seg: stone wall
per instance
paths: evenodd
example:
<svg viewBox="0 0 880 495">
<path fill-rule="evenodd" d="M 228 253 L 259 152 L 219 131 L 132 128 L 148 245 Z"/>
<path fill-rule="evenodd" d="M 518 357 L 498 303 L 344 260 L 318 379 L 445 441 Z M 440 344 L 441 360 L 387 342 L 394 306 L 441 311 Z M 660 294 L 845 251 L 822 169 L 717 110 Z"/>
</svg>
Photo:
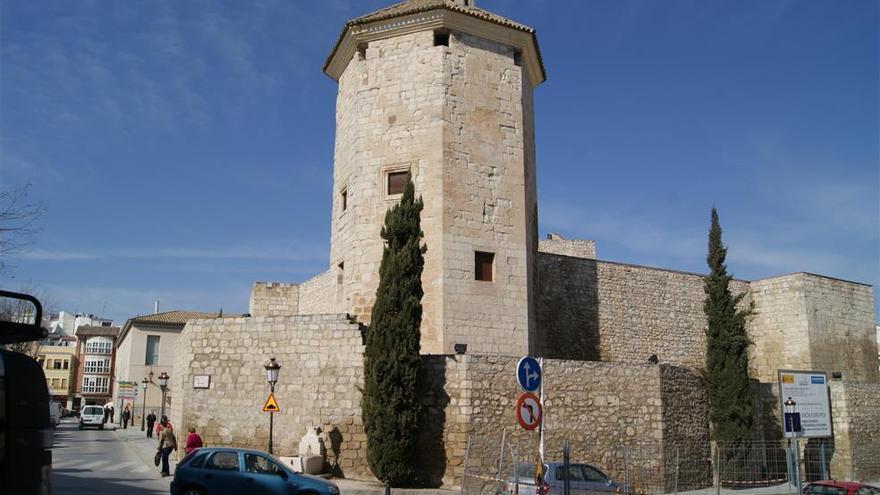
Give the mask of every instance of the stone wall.
<svg viewBox="0 0 880 495">
<path fill-rule="evenodd" d="M 871 286 L 803 273 L 789 275 L 751 282 L 750 287 L 755 313 L 750 320 L 749 331 L 754 343 L 751 359 L 752 375 L 761 381 L 776 382 L 776 369 L 794 369 L 826 371 L 830 377 L 834 371 L 842 371 L 844 379 L 869 383 L 878 383 L 878 360 L 875 352 L 873 296 Z"/>
<path fill-rule="evenodd" d="M 342 295 L 342 286 L 339 282 L 340 273 L 330 270 L 314 277 L 299 285 L 299 301 L 298 314 L 302 315 L 319 314 L 330 314 L 342 312 L 344 305 L 341 301 Z"/>
<path fill-rule="evenodd" d="M 249 313 L 253 316 L 281 316 L 298 314 L 299 294 L 299 286 L 296 284 L 265 282 L 254 282 L 249 301 Z"/>
<path fill-rule="evenodd" d="M 591 240 L 571 240 L 565 239 L 557 234 L 550 234 L 549 238 L 540 240 L 538 250 L 542 253 L 555 254 L 579 258 L 596 259 L 596 248 L 595 241 Z"/>
<path fill-rule="evenodd" d="M 348 476 L 367 476 L 364 446 L 365 439 L 360 418 L 360 386 L 362 382 L 362 338 L 359 326 L 351 324 L 344 315 L 262 317 L 191 320 L 180 335 L 171 384 L 172 395 L 181 399 L 173 402 L 170 412 L 171 421 L 184 433 L 189 426 L 195 426 L 209 446 L 227 445 L 265 450 L 268 442 L 268 416 L 261 409 L 269 393 L 263 365 L 272 356 L 282 364 L 275 394 L 281 410 L 274 418 L 274 442 L 276 455 L 295 455 L 299 441 L 309 426 L 321 426 L 332 469 Z M 210 389 L 193 389 L 193 377 L 196 373 L 211 375 Z"/>
<path fill-rule="evenodd" d="M 705 297 L 703 275 L 546 253 L 541 252 L 538 257 L 537 321 L 539 334 L 538 350 L 544 357 L 644 363 L 655 353 L 660 361 L 700 369 L 705 361 L 705 336 L 706 320 L 702 308 Z M 733 280 L 731 290 L 735 293 L 747 291 L 747 282 Z"/>
<path fill-rule="evenodd" d="M 831 461 L 831 476 L 836 479 L 880 481 L 880 384 L 831 381 L 829 385 L 832 404 L 832 422 L 834 434 L 834 451 Z"/>
</svg>

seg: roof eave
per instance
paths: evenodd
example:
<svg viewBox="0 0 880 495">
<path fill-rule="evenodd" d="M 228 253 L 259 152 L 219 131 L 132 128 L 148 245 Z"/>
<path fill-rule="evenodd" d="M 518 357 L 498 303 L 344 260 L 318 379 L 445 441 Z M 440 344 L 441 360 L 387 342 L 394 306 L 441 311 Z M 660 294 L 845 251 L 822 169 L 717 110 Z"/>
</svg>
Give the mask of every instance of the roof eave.
<svg viewBox="0 0 880 495">
<path fill-rule="evenodd" d="M 534 87 L 546 81 L 546 73 L 539 49 L 535 30 L 515 24 L 510 25 L 440 6 L 436 6 L 425 10 L 373 21 L 366 23 L 348 23 L 342 31 L 334 47 L 323 66 L 323 72 L 333 79 L 338 81 L 353 57 L 359 44 L 405 34 L 439 28 L 443 28 L 485 38 L 519 49 L 523 57 L 523 67 Z"/>
</svg>

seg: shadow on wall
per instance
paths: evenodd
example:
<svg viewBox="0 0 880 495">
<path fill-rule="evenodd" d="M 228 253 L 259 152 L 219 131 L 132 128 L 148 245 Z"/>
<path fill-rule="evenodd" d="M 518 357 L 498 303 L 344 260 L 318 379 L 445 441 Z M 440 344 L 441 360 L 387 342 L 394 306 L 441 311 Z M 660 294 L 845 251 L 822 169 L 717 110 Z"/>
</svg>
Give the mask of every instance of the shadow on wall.
<svg viewBox="0 0 880 495">
<path fill-rule="evenodd" d="M 334 426 L 327 434 L 330 444 L 330 451 L 327 458 L 324 472 L 330 472 L 334 477 L 345 478 L 344 473 L 339 463 L 343 438 L 342 434 L 338 427 Z"/>
<path fill-rule="evenodd" d="M 444 438 L 444 426 L 446 422 L 446 409 L 450 401 L 450 396 L 445 392 L 446 380 L 446 363 L 447 357 L 442 355 L 422 356 L 422 367 L 420 371 L 419 381 L 422 410 L 420 420 L 420 436 L 419 447 L 416 453 L 418 466 L 421 476 L 421 486 L 425 488 L 435 488 L 442 485 L 447 466 L 447 459 Z"/>
<path fill-rule="evenodd" d="M 599 306 L 597 264 L 595 260 L 539 252 L 537 263 L 537 290 L 536 319 L 538 330 L 538 343 L 537 348 L 539 355 L 547 358 L 556 359 L 600 361 L 600 340 L 598 316 Z"/>
</svg>

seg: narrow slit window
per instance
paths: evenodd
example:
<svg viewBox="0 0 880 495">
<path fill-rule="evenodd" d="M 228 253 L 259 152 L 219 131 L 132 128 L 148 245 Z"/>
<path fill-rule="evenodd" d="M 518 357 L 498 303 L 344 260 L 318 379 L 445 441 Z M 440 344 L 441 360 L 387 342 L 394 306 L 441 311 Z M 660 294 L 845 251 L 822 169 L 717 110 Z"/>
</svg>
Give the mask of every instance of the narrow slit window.
<svg viewBox="0 0 880 495">
<path fill-rule="evenodd" d="M 347 209 L 347 199 L 348 195 L 347 188 L 342 190 L 341 195 L 341 207 L 342 211 L 346 211 Z"/>
<path fill-rule="evenodd" d="M 357 60 L 362 61 L 366 59 L 366 53 L 368 45 L 369 44 L 363 43 L 357 46 Z"/>
<path fill-rule="evenodd" d="M 513 60 L 515 65 L 518 66 L 522 66 L 522 52 L 519 50 L 515 50 L 513 56 Z"/>
<path fill-rule="evenodd" d="M 449 32 L 445 31 L 434 31 L 434 46 L 449 46 L 449 39 L 450 37 Z"/>
<path fill-rule="evenodd" d="M 407 182 L 409 178 L 409 171 L 403 171 L 399 172 L 392 172 L 387 175 L 387 195 L 398 195 L 403 193 Z"/>
<path fill-rule="evenodd" d="M 493 281 L 494 261 L 494 253 L 475 251 L 475 280 L 482 281 Z"/>
<path fill-rule="evenodd" d="M 337 285 L 342 285 L 344 281 L 344 262 L 342 262 L 338 264 Z"/>
</svg>

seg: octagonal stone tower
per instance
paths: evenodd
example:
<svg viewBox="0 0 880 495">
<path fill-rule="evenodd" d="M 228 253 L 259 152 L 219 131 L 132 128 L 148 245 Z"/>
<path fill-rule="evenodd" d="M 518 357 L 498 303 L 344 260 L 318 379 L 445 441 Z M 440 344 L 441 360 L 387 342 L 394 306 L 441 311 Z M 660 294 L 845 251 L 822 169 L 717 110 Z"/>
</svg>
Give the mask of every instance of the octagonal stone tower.
<svg viewBox="0 0 880 495">
<path fill-rule="evenodd" d="M 387 210 L 400 198 L 400 188 L 409 173 L 425 205 L 421 216 L 427 250 L 425 257 L 422 338 L 422 353 L 453 353 L 455 343 L 467 344 L 469 353 L 525 354 L 534 342 L 533 284 L 537 246 L 537 217 L 532 89 L 546 79 L 534 30 L 478 8 L 466 0 L 409 0 L 347 22 L 323 69 L 338 84 L 331 235 L 331 270 L 336 271 L 337 295 L 344 310 L 368 323 L 376 291 L 383 244 L 379 234 Z"/>
</svg>

